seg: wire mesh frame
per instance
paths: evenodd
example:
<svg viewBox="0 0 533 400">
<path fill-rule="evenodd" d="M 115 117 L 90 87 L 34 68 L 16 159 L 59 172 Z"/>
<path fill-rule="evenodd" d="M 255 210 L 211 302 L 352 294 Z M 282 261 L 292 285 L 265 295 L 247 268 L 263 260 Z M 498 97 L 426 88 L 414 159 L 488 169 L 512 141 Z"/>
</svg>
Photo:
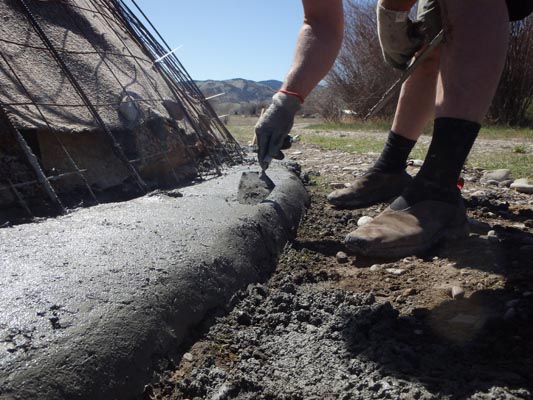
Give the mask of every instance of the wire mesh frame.
<svg viewBox="0 0 533 400">
<path fill-rule="evenodd" d="M 195 109 L 198 114 L 200 113 L 191 100 L 189 93 L 193 94 L 194 96 L 206 110 L 211 118 L 215 123 L 221 136 L 227 141 L 231 147 L 233 152 L 243 161 L 243 150 L 237 142 L 232 136 L 220 120 L 210 104 L 176 56 L 172 53 L 170 47 L 143 11 L 134 0 L 132 2 L 165 47 L 160 44 L 122 0 L 106 0 L 115 5 L 115 8 L 121 10 L 121 17 L 127 19 L 125 26 L 130 27 L 134 29 L 131 33 L 138 41 L 153 57 L 154 63 L 165 75 L 168 73 L 169 81 L 174 88 L 188 103 L 189 107 Z M 163 61 L 155 63 L 155 60 L 159 59 L 167 54 Z"/>
<path fill-rule="evenodd" d="M 149 76 L 148 72 L 144 69 L 127 44 L 123 39 L 116 31 L 113 27 L 108 19 L 108 17 L 101 12 L 99 12 L 95 15 L 100 15 L 104 21 L 111 30 L 122 44 L 129 54 L 134 60 L 136 64 L 146 77 L 152 88 L 157 94 L 159 97 L 159 102 L 163 102 L 165 100 L 161 94 L 159 90 L 153 83 Z M 194 154 L 189 148 L 189 147 L 183 140 L 179 134 L 176 136 L 186 151 L 188 155 L 194 162 L 200 174 L 199 163 Z M 167 153 L 160 153 L 164 155 L 168 165 L 171 166 L 168 157 Z M 172 173 L 176 181 L 179 183 L 179 180 L 176 175 L 174 170 L 171 168 Z M 92 0 L 88 0 L 96 11 L 97 7 Z M 119 79 L 113 74 L 119 83 L 123 87 L 123 91 L 127 90 L 122 83 L 120 83 Z M 217 166 L 217 173 L 220 174 L 220 171 Z M 179 127 L 175 126 L 175 127 L 179 132 Z"/>
<path fill-rule="evenodd" d="M 227 150 L 226 146 L 230 145 L 233 154 L 238 155 L 239 161 L 243 162 L 243 152 L 240 146 L 226 129 L 206 99 L 175 55 L 168 53 L 157 41 L 128 7 L 120 0 L 89 0 L 93 3 L 97 1 L 103 8 L 111 12 L 129 32 L 130 36 L 134 38 L 139 46 L 151 57 L 154 66 L 165 80 L 178 102 L 186 101 L 188 109 L 193 111 L 198 117 L 202 113 L 194 102 L 195 100 L 205 108 L 210 118 L 210 122 L 214 121 L 218 128 L 218 132 L 227 142 L 223 145 L 217 136 L 213 131 L 210 136 L 217 141 L 217 147 L 210 146 L 200 134 L 202 130 L 199 118 L 193 118 L 190 112 L 184 113 L 198 139 L 208 151 L 208 155 L 218 173 L 221 173 L 218 167 L 224 164 L 222 160 L 218 159 L 218 150 L 222 149 L 228 159 L 234 162 L 233 156 Z M 141 9 L 137 7 L 150 26 L 155 30 L 152 24 Z M 160 63 L 155 61 L 165 55 L 165 63 Z M 167 69 L 169 61 L 177 62 L 179 66 L 172 64 Z M 192 98 L 190 93 L 194 93 L 194 99 Z"/>
<path fill-rule="evenodd" d="M 209 145 L 200 133 L 202 130 L 199 118 L 193 118 L 190 112 L 185 112 L 185 117 L 191 126 L 196 137 L 208 151 L 208 155 L 217 173 L 221 173 L 219 167 L 223 166 L 224 162 L 218 158 L 218 152 L 221 148 L 228 159 L 234 163 L 233 155 L 226 150 L 226 145 L 230 145 L 233 154 L 237 155 L 240 161 L 244 161 L 242 148 L 229 133 L 192 79 L 175 55 L 165 57 L 165 61 L 174 61 L 180 64 L 178 68 L 171 66 L 171 74 L 161 66 L 165 65 L 154 61 L 168 53 L 153 37 L 140 21 L 122 1 L 110 0 L 89 0 L 94 7 L 94 2 L 98 2 L 102 6 L 99 10 L 106 9 L 113 14 L 136 42 L 152 60 L 154 68 L 156 68 L 179 103 L 186 102 L 189 110 L 193 110 L 197 116 L 201 114 L 188 93 L 183 87 L 188 84 L 199 103 L 205 107 L 210 117 L 210 121 L 214 121 L 219 129 L 219 134 L 226 139 L 226 144 L 222 144 L 214 132 L 209 136 L 217 140 L 217 147 Z M 153 28 L 153 25 L 139 7 L 138 10 Z M 120 40 L 122 40 L 115 30 L 110 26 Z M 140 64 L 141 71 L 146 72 Z M 109 25 L 109 19 L 104 19 Z M 131 52 L 123 41 L 124 46 Z"/>
<path fill-rule="evenodd" d="M 20 146 L 25 154 L 37 177 L 37 180 L 13 184 L 10 180 L 8 186 L 0 186 L 0 190 L 10 190 L 26 213 L 31 215 L 31 211 L 16 187 L 22 187 L 26 185 L 40 184 L 58 210 L 64 212 L 64 207 L 50 182 L 74 175 L 78 176 L 84 183 L 94 201 L 99 202 L 83 174 L 87 171 L 80 169 L 47 120 L 40 108 L 41 104 L 34 99 L 3 54 L 2 58 L 30 100 L 27 104 L 34 105 L 45 124 L 54 134 L 56 140 L 75 171 L 50 177 L 46 177 L 32 151 L 3 108 L 1 112 L 9 127 L 14 133 Z M 200 112 L 191 101 L 186 89 L 195 96 L 207 111 L 222 137 L 231 145 L 231 151 L 242 159 L 242 149 L 223 125 L 210 105 L 174 54 L 165 65 L 169 72 L 157 65 L 159 71 L 179 103 L 184 99 L 190 108 L 200 116 Z M 90 100 L 40 25 L 25 1 L 18 0 L 29 22 L 56 61 L 84 104 L 80 105 L 87 108 L 98 125 L 111 139 L 115 151 L 121 160 L 125 163 L 141 189 L 145 191 L 146 186 L 135 167 L 139 160 L 128 160 L 119 144 L 99 114 L 95 106 Z M 117 9 L 128 16 L 118 15 L 120 21 L 144 51 L 153 61 L 164 54 L 164 50 L 125 5 L 122 1 L 112 0 L 102 4 L 117 17 Z M 218 139 L 217 135 L 211 132 L 212 137 L 218 140 L 218 147 L 214 148 L 206 143 L 200 134 L 200 121 L 192 118 L 189 113 L 185 112 L 187 118 L 199 140 L 204 144 L 212 163 L 216 169 L 216 173 L 220 175 L 221 160 L 212 156 L 222 148 L 232 162 L 232 156 Z M 180 139 L 200 173 L 199 162 L 190 151 L 188 146 Z M 131 56 L 145 74 L 149 74 L 141 67 L 140 62 L 130 49 L 125 46 Z M 159 154 L 144 156 L 148 158 L 163 155 L 170 166 L 167 151 Z M 149 40 L 149 45 L 142 35 L 138 36 L 137 31 L 143 32 Z M 150 101 L 164 101 L 161 95 L 154 86 L 160 100 L 151 99 Z M 95 48 L 95 53 L 99 54 L 104 62 L 104 55 Z M 124 88 L 119 79 L 113 74 L 119 83 Z M 176 179 L 175 172 L 171 167 L 171 171 Z M 135 28 L 130 25 L 133 20 Z M 94 7 L 93 0 L 89 0 Z M 111 24 L 104 18 L 111 28 Z M 120 34 L 113 32 L 120 38 Z M 107 67 L 113 72 L 106 62 Z M 2 103 L 2 108 L 7 104 Z M 136 4 L 140 12 L 144 14 Z"/>
<path fill-rule="evenodd" d="M 35 102 L 33 97 L 20 78 L 16 71 L 12 67 L 6 58 L 4 54 L 0 52 L 0 56 L 6 64 L 25 94 L 31 101 L 31 102 L 36 108 L 43 121 L 46 125 L 51 133 L 52 132 L 55 139 L 58 143 L 60 147 L 65 154 L 69 162 L 74 170 L 73 172 L 79 177 L 87 189 L 91 197 L 96 204 L 98 204 L 98 201 L 93 191 L 84 175 L 60 139 L 55 130 L 53 130 L 51 125 L 39 106 Z M 18 191 L 15 195 L 20 202 Z"/>
</svg>

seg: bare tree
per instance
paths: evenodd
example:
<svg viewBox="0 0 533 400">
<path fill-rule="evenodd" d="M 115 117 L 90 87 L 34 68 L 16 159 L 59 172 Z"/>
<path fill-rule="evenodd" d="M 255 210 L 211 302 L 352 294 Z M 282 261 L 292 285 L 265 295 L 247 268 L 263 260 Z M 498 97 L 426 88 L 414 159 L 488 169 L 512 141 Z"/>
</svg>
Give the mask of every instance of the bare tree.
<svg viewBox="0 0 533 400">
<path fill-rule="evenodd" d="M 334 67 L 325 80 L 326 88 L 321 94 L 324 99 L 321 109 L 321 113 L 324 118 L 332 119 L 340 115 L 340 108 L 349 109 L 360 115 L 365 115 L 371 107 L 375 104 L 398 77 L 398 73 L 383 62 L 377 34 L 376 21 L 375 1 L 363 0 L 346 0 L 345 5 L 345 32 L 343 45 Z M 390 116 L 394 111 L 394 100 L 381 112 L 380 116 Z M 329 109 L 336 106 L 336 110 Z"/>
<path fill-rule="evenodd" d="M 511 25 L 511 36 L 507 59 L 498 90 L 491 107 L 489 114 L 489 118 L 494 122 L 511 125 L 533 125 L 533 120 L 528 118 L 528 111 L 533 105 L 533 16 L 524 20 L 516 22 Z"/>
</svg>

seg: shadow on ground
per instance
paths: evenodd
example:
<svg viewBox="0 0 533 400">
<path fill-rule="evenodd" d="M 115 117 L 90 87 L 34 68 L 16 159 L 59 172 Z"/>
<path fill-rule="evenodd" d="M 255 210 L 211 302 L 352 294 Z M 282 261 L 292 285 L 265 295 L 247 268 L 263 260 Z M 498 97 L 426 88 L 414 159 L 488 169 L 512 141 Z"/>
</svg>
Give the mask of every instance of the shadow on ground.
<svg viewBox="0 0 533 400">
<path fill-rule="evenodd" d="M 533 297 L 512 300 L 507 290 L 478 292 L 468 299 L 446 302 L 432 310 L 415 317 L 403 317 L 395 319 L 382 319 L 380 315 L 369 324 L 369 318 L 365 317 L 362 321 L 356 316 L 347 316 L 349 321 L 343 333 L 348 347 L 353 357 L 364 358 L 380 365 L 382 374 L 420 383 L 431 393 L 437 397 L 466 398 L 483 392 L 494 398 L 506 398 L 502 388 L 507 388 L 515 391 L 512 398 L 529 398 L 530 393 L 523 389 L 533 390 Z"/>
</svg>

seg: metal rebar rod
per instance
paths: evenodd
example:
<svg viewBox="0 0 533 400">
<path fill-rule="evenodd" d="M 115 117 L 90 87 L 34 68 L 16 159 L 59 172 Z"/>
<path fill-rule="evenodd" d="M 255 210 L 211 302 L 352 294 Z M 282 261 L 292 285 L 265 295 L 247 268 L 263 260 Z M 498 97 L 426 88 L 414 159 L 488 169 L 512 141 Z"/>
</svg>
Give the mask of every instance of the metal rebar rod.
<svg viewBox="0 0 533 400">
<path fill-rule="evenodd" d="M 160 102 L 165 101 L 161 93 L 157 87 L 152 81 L 147 71 L 143 67 L 140 63 L 139 59 L 136 56 L 135 58 L 133 53 L 129 47 L 120 34 L 118 34 L 109 21 L 106 15 L 99 13 L 99 14 L 127 51 L 133 58 L 135 62 L 147 79 L 147 80 L 156 94 L 160 97 Z M 176 136 L 187 153 L 188 155 L 195 164 L 199 172 L 199 164 L 194 153 L 191 152 L 179 133 L 177 133 Z M 167 85 L 175 97 L 178 102 L 180 98 L 175 94 L 167 83 Z M 92 6 L 96 9 L 96 6 L 93 1 L 94 0 L 89 0 Z M 104 8 L 106 8 L 113 13 L 113 11 L 109 10 L 107 4 L 103 4 Z M 141 46 L 145 54 L 150 55 L 150 53 L 147 53 L 145 49 Z M 169 166 L 171 170 L 173 170 L 172 166 L 169 161 Z M 176 183 L 180 183 L 176 176 Z M 121 21 L 124 24 L 123 18 Z M 174 177 L 175 175 L 174 171 L 173 173 Z"/>
<path fill-rule="evenodd" d="M 210 114 L 216 118 L 216 114 L 210 105 L 205 100 L 204 96 L 180 62 L 177 57 L 173 56 L 165 60 L 170 67 L 175 66 L 170 70 L 171 74 L 177 74 L 178 81 L 192 92 L 196 94 L 198 98 L 206 105 Z M 233 149 L 243 160 L 243 150 L 226 128 L 219 120 L 216 124 L 220 132 L 225 139 L 230 141 L 233 145 Z M 166 42 L 161 35 L 153 25 L 146 15 L 134 0 L 132 2 L 160 39 L 166 46 L 169 51 L 170 47 Z M 160 52 L 165 54 L 165 51 L 156 41 L 147 30 L 143 26 L 145 36 L 160 47 Z M 136 19 L 136 18 L 122 0 L 117 0 L 120 4 L 120 6 L 130 14 L 130 19 Z M 138 20 L 136 20 L 137 24 L 142 26 Z M 232 156 L 228 154 L 228 155 L 231 160 Z M 215 136 L 215 140 L 219 140 Z M 226 150 L 224 145 L 222 148 Z"/>
<path fill-rule="evenodd" d="M 65 213 L 65 209 L 59 198 L 42 170 L 36 157 L 20 132 L 13 123 L 2 105 L 0 105 L 0 119 L 5 121 L 15 138 L 21 149 L 25 155 L 36 176 L 37 179 L 52 202 L 59 212 Z"/>
<path fill-rule="evenodd" d="M 0 191 L 10 190 L 11 186 L 18 189 L 27 186 L 34 185 L 39 183 L 39 181 L 35 180 L 31 180 L 33 181 L 29 181 L 17 183 L 13 183 L 9 186 L 0 186 Z M 57 175 L 47 177 L 48 181 L 52 181 L 51 182 L 59 180 L 70 176 L 77 175 L 78 171 L 73 171 L 71 172 L 64 173 Z M 83 173 L 89 171 L 86 169 L 82 169 L 84 170 L 79 170 Z"/>
<path fill-rule="evenodd" d="M 20 205 L 25 211 L 30 218 L 33 218 L 34 216 L 32 212 L 25 201 L 24 200 L 22 196 L 18 191 L 14 185 L 12 184 L 11 180 L 8 180 L 9 185 L 11 190 L 15 196 Z"/>
<path fill-rule="evenodd" d="M 181 92 L 179 87 L 175 82 L 172 77 L 167 74 L 165 68 L 163 67 L 163 63 L 158 63 L 153 65 L 158 71 L 177 100 L 178 101 L 183 102 L 183 100 L 187 101 L 187 98 L 183 92 Z M 133 28 L 131 22 L 133 21 L 124 20 L 124 15 L 117 15 L 123 22 L 124 26 L 128 29 L 130 33 L 137 41 L 139 45 L 143 48 L 145 52 L 155 60 L 158 56 L 157 52 L 150 50 L 146 43 Z M 187 121 L 193 128 L 195 135 L 202 144 L 207 148 L 209 147 L 200 133 L 199 124 L 191 116 L 189 112 L 185 112 L 185 116 Z M 221 171 L 219 167 L 221 163 L 215 159 L 212 153 L 208 152 L 207 155 L 211 160 L 213 166 L 219 175 L 221 175 Z M 115 7 L 121 7 L 126 10 L 128 10 L 126 6 L 121 2 L 111 0 Z M 190 108 L 193 109 L 192 104 L 189 104 Z M 159 54 L 164 53 L 164 51 L 159 51 Z M 175 58 L 175 56 L 171 56 L 170 58 Z M 193 160 L 197 159 L 193 156 Z M 130 18 L 134 18 L 131 15 Z"/>
</svg>

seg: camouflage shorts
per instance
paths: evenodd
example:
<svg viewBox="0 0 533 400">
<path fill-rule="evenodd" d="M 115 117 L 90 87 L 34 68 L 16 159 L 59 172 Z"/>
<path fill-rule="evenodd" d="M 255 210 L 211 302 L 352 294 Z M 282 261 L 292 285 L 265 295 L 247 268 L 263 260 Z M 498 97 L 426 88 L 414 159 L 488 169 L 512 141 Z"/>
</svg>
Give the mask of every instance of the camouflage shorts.
<svg viewBox="0 0 533 400">
<path fill-rule="evenodd" d="M 417 20 L 424 22 L 425 31 L 427 35 L 430 40 L 436 36 L 442 29 L 442 25 L 441 14 L 440 8 L 438 0 L 419 0 L 418 5 L 417 16 Z"/>
</svg>

